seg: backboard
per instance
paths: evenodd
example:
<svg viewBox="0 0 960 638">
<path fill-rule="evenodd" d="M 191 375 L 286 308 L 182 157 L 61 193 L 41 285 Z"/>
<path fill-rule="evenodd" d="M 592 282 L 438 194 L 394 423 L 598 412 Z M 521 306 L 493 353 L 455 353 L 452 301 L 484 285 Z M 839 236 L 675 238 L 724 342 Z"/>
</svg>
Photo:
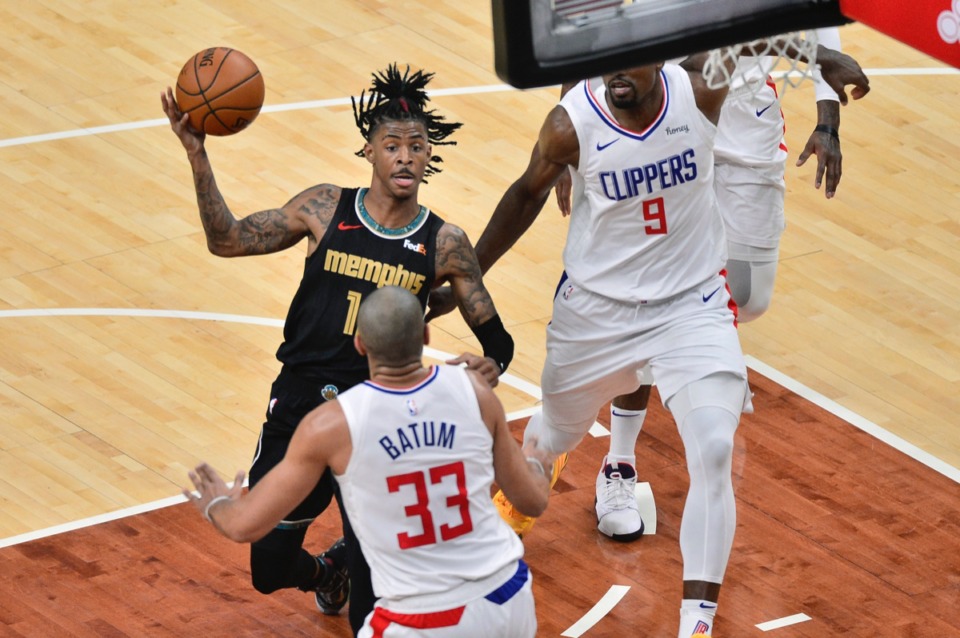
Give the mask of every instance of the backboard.
<svg viewBox="0 0 960 638">
<path fill-rule="evenodd" d="M 492 0 L 496 73 L 501 79 L 518 88 L 546 86 L 685 55 L 714 48 L 793 31 L 845 24 L 850 21 L 840 11 L 840 0 Z"/>
<path fill-rule="evenodd" d="M 876 0 L 840 0 L 841 9 L 844 14 L 866 25 L 883 32 L 933 57 L 960 68 L 960 0 L 916 0 L 910 3 L 892 2 L 880 2 Z"/>
</svg>

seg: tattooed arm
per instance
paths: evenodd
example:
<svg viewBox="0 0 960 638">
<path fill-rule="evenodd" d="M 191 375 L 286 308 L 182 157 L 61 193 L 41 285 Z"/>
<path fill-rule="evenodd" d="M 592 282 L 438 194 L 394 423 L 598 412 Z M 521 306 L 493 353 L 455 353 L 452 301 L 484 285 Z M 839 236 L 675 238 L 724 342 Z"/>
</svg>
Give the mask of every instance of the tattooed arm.
<svg viewBox="0 0 960 638">
<path fill-rule="evenodd" d="M 472 245 L 462 229 L 446 222 L 437 233 L 436 284 L 449 282 L 456 304 L 469 327 L 475 332 L 479 326 L 491 320 L 499 321 L 492 299 L 484 285 L 478 261 Z M 467 368 L 478 371 L 492 387 L 496 386 L 501 369 L 497 361 L 491 357 L 483 357 L 464 352 L 461 356 L 447 362 L 451 364 L 467 363 Z"/>
<path fill-rule="evenodd" d="M 161 96 L 161 103 L 172 129 L 185 148 L 193 173 L 199 211 L 210 252 L 218 256 L 229 257 L 272 253 L 291 247 L 305 237 L 310 239 L 309 254 L 313 251 L 335 209 L 339 194 L 339 188 L 327 185 L 314 187 L 296 196 L 281 208 L 264 210 L 238 220 L 230 210 L 216 183 L 215 176 L 204 146 L 205 135 L 190 127 L 187 115 L 180 111 L 170 87 Z"/>
<path fill-rule="evenodd" d="M 438 232 L 437 239 L 436 276 L 437 282 L 450 282 L 457 305 L 465 321 L 471 328 L 475 328 L 490 319 L 497 313 L 492 300 L 484 285 L 478 261 L 471 243 L 463 230 L 449 223 L 445 223 Z"/>
</svg>

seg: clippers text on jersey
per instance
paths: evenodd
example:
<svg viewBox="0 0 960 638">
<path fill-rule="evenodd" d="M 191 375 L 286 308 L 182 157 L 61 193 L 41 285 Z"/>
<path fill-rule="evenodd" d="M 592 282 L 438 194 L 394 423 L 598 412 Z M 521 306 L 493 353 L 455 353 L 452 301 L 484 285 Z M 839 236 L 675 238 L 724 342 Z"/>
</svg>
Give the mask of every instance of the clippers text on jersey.
<svg viewBox="0 0 960 638">
<path fill-rule="evenodd" d="M 698 174 L 696 163 L 694 159 L 695 153 L 691 147 L 682 152 L 651 164 L 626 168 L 619 172 L 613 171 L 605 171 L 598 174 L 605 195 L 609 200 L 619 201 L 633 197 L 646 195 L 695 180 Z"/>
</svg>

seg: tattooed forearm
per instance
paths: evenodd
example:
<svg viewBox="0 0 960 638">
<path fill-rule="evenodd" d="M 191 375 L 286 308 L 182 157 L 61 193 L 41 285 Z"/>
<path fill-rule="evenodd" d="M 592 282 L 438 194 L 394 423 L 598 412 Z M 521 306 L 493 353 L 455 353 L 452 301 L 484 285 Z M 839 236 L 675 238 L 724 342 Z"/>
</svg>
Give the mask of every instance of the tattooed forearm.
<svg viewBox="0 0 960 638">
<path fill-rule="evenodd" d="M 201 221 L 208 241 L 208 245 L 217 245 L 225 243 L 236 220 L 230 211 L 218 189 L 212 170 L 203 170 L 194 172 L 194 177 L 197 199 Z"/>
<path fill-rule="evenodd" d="M 293 212 L 287 213 L 287 207 L 261 211 L 238 220 L 230 210 L 218 188 L 210 163 L 204 153 L 191 158 L 200 217 L 206 236 L 208 248 L 215 255 L 227 257 L 265 254 L 279 251 L 298 243 L 310 230 Z M 315 188 L 302 193 L 294 200 L 317 201 L 317 196 L 327 191 L 321 188 Z M 319 211 L 325 206 L 319 202 L 316 207 Z M 298 207 L 302 211 L 307 204 Z"/>
<path fill-rule="evenodd" d="M 473 248 L 464 232 L 457 227 L 446 224 L 437 235 L 437 279 L 449 280 L 458 305 L 465 320 L 471 328 L 478 326 L 494 316 L 496 312 L 493 302 L 483 282 L 479 264 Z"/>
<path fill-rule="evenodd" d="M 227 205 L 216 183 L 212 168 L 205 152 L 190 156 L 200 217 L 207 240 L 208 249 L 214 254 L 224 256 L 229 256 L 236 254 L 230 249 L 233 243 L 232 232 L 237 221 Z"/>
</svg>

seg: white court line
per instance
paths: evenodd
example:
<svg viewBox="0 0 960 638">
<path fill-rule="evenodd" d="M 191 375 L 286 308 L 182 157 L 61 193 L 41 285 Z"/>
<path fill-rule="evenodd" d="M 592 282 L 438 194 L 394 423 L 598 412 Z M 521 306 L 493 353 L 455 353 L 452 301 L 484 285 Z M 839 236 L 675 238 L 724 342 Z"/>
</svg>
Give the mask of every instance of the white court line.
<svg viewBox="0 0 960 638">
<path fill-rule="evenodd" d="M 960 471 L 889 432 L 752 357 L 746 356 L 748 366 L 793 392 L 954 480 L 960 483 Z M 47 309 L 25 309 L 0 311 L 0 318 L 18 318 L 36 316 L 118 316 L 174 318 L 221 321 L 278 327 L 282 327 L 284 320 L 230 314 L 188 311 L 118 308 L 51 308 Z M 117 511 L 0 540 L 0 548 L 82 528 L 185 502 L 186 498 L 181 495 Z M 614 585 L 595 606 L 561 635 L 568 638 L 578 638 L 602 619 L 626 594 L 630 587 Z M 540 399 L 539 387 L 505 373 L 501 379 L 503 383 L 524 391 L 531 388 L 536 389 L 535 398 Z M 775 628 L 771 623 L 787 622 L 784 626 L 810 619 L 802 613 L 782 619 L 761 624 Z M 425 355 L 441 360 L 452 358 L 451 354 L 425 347 Z M 518 418 L 535 412 L 538 408 L 533 407 L 512 414 L 510 418 Z"/>
<path fill-rule="evenodd" d="M 151 511 L 186 502 L 186 496 L 179 495 L 103 514 L 10 537 L 0 539 L 0 548 L 11 546 L 51 536 L 69 532 L 91 526 L 124 518 Z"/>
<path fill-rule="evenodd" d="M 117 308 L 42 308 L 38 309 L 0 310 L 0 318 L 44 317 L 61 316 L 121 316 L 159 318 L 170 318 L 227 322 L 277 327 L 283 327 L 285 320 L 224 313 L 155 309 Z"/>
<path fill-rule="evenodd" d="M 610 612 L 614 606 L 616 606 L 629 590 L 630 586 L 613 585 L 601 599 L 583 617 L 560 634 L 564 638 L 577 638 L 586 632 Z"/>
<path fill-rule="evenodd" d="M 864 69 L 864 73 L 869 77 L 884 76 L 924 76 L 955 75 L 960 74 L 960 69 L 952 68 L 934 68 L 896 68 L 874 69 Z M 789 72 L 792 75 L 800 75 L 801 71 L 776 71 L 770 74 L 774 79 L 779 79 Z"/>
<path fill-rule="evenodd" d="M 542 406 L 537 405 L 512 412 L 506 416 L 508 421 L 531 416 L 540 410 Z"/>
<path fill-rule="evenodd" d="M 166 117 L 148 120 L 55 132 L 0 140 L 0 148 L 11 147 L 79 137 L 90 136 L 168 125 Z M 265 105 L 260 113 L 270 113 L 348 105 L 352 101 L 349 97 L 307 101 L 274 105 Z M 932 75 L 957 75 L 960 69 L 932 67 L 928 68 L 902 68 L 864 69 L 866 76 L 909 76 Z M 501 84 L 430 90 L 430 96 L 449 96 L 514 91 L 520 90 L 506 84 Z M 777 78 L 782 77 L 783 71 L 771 74 Z M 553 87 L 538 87 L 542 89 L 549 89 Z"/>
<path fill-rule="evenodd" d="M 0 310 L 0 318 L 52 317 L 59 316 L 115 316 L 182 319 L 247 324 L 282 328 L 285 320 L 234 314 L 161 309 L 111 308 L 49 308 L 41 309 Z M 86 527 L 127 517 L 186 502 L 186 497 L 179 495 L 51 527 L 6 538 L 0 540 L 0 548 L 72 531 Z M 542 395 L 538 386 L 509 374 L 505 374 L 500 377 L 501 382 L 526 393 L 539 401 Z M 426 346 L 423 351 L 425 355 L 441 361 L 457 356 Z M 508 420 L 529 416 L 539 410 L 539 405 L 508 414 Z"/>
<path fill-rule="evenodd" d="M 812 620 L 812 618 L 802 613 L 801 613 L 761 623 L 756 625 L 757 628 L 765 632 Z"/>
<path fill-rule="evenodd" d="M 96 525 L 180 504 L 186 502 L 186 496 L 178 495 L 161 499 L 148 503 L 130 507 L 50 527 L 0 539 L 0 548 L 11 546 L 77 530 Z M 527 416 L 540 409 L 538 407 L 533 407 L 508 414 L 506 419 L 511 420 Z M 248 485 L 248 478 L 244 479 L 244 486 Z M 184 483 L 188 482 L 185 476 Z"/>
<path fill-rule="evenodd" d="M 180 504 L 187 501 L 186 496 L 180 495 L 164 498 L 152 502 L 78 520 L 6 538 L 0 540 L 0 548 L 11 546 L 92 526 Z M 243 485 L 247 486 L 249 482 L 248 477 L 244 479 Z"/>
<path fill-rule="evenodd" d="M 171 318 L 248 324 L 283 328 L 285 320 L 223 313 L 158 309 L 112 308 L 51 308 L 47 309 L 25 309 L 0 311 L 0 318 L 46 317 L 59 316 L 119 316 L 165 318 Z M 539 401 L 542 397 L 540 388 L 536 385 L 505 372 L 499 379 L 502 383 L 524 392 Z M 425 346 L 424 355 L 441 361 L 454 358 L 456 355 Z M 533 409 L 531 414 L 537 410 Z"/>
<path fill-rule="evenodd" d="M 157 118 L 148 120 L 79 129 L 0 140 L 0 148 L 17 146 L 80 137 L 169 125 L 167 118 Z M 275 105 L 267 105 L 262 108 L 261 113 L 270 113 L 347 105 L 351 105 L 351 99 L 347 97 L 322 100 L 317 100 Z M 459 95 L 467 95 L 518 90 L 506 84 L 500 85 L 476 86 L 445 89 L 435 89 L 430 91 L 430 96 Z"/>
<path fill-rule="evenodd" d="M 903 453 L 960 484 L 960 470 L 876 424 L 850 410 L 786 375 L 750 356 L 745 356 L 748 367 L 769 378 L 789 390 Z"/>
</svg>

